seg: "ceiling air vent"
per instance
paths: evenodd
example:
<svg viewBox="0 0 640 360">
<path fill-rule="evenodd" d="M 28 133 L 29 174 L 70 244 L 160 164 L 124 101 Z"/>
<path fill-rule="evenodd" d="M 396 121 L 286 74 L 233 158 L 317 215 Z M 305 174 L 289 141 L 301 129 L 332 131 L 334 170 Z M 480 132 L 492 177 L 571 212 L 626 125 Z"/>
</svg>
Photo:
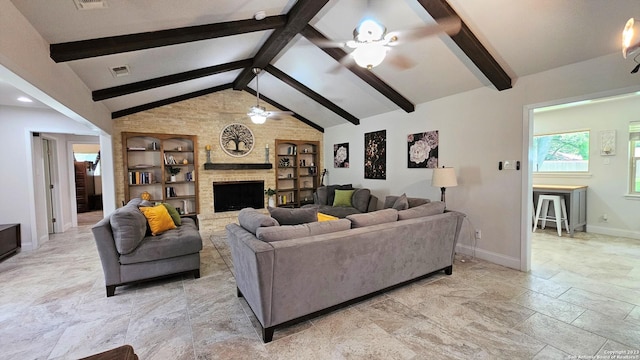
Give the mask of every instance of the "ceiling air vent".
<svg viewBox="0 0 640 360">
<path fill-rule="evenodd" d="M 110 71 L 114 77 L 121 77 L 130 75 L 130 73 L 128 65 L 121 65 L 123 66 L 118 66 L 110 68 Z"/>
<path fill-rule="evenodd" d="M 107 4 L 105 0 L 73 0 L 78 10 L 90 10 L 107 8 Z"/>
</svg>

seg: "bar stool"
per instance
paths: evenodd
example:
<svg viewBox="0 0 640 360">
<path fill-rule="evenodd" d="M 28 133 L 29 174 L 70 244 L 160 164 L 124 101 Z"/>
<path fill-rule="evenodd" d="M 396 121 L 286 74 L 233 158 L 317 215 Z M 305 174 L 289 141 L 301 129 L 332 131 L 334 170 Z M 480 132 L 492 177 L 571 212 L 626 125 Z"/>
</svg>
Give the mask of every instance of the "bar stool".
<svg viewBox="0 0 640 360">
<path fill-rule="evenodd" d="M 564 197 L 557 195 L 539 195 L 538 202 L 534 224 L 533 233 L 536 230 L 538 221 L 542 219 L 541 229 L 544 229 L 547 221 L 555 222 L 558 234 L 558 236 L 561 236 L 562 224 L 563 219 L 567 232 L 569 232 L 568 219 Z M 548 211 L 550 202 L 553 202 L 554 216 L 550 216 Z M 543 212 L 542 218 L 541 216 L 541 212 Z"/>
</svg>

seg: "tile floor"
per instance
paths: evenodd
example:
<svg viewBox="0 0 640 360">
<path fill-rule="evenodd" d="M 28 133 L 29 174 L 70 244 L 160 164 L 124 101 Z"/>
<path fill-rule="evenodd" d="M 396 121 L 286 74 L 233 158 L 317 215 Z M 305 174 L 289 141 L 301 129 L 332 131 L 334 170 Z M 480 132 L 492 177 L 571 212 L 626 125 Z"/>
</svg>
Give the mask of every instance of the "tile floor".
<svg viewBox="0 0 640 360">
<path fill-rule="evenodd" d="M 20 253 L 0 263 L 0 359 L 75 359 L 125 344 L 131 344 L 141 359 L 494 359 L 533 359 L 604 358 L 617 354 L 628 355 L 627 359 L 640 359 L 640 241 L 582 233 L 573 238 L 558 238 L 552 231 L 536 232 L 533 248 L 533 270 L 527 274 L 475 259 L 457 257 L 452 277 L 440 274 L 307 322 L 276 331 L 273 343 L 263 344 L 258 335 L 253 317 L 246 303 L 235 296 L 234 278 L 226 262 L 229 253 L 223 247 L 224 232 L 203 233 L 204 246 L 200 279 L 176 277 L 151 283 L 117 288 L 115 297 L 106 298 L 101 267 L 88 224 L 55 236 L 36 251 Z"/>
</svg>

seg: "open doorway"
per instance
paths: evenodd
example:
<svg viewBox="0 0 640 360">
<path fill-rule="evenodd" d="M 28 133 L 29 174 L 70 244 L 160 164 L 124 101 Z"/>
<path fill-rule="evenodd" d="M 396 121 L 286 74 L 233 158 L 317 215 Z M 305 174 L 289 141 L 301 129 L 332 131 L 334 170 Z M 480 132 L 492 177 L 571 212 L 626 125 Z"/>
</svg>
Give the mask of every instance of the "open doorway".
<svg viewBox="0 0 640 360">
<path fill-rule="evenodd" d="M 100 144 L 72 144 L 73 154 L 77 217 L 77 223 L 79 226 L 84 225 L 92 225 L 96 223 L 103 217 L 102 196 L 102 176 L 100 156 Z"/>
<path fill-rule="evenodd" d="M 630 194 L 629 183 L 630 183 L 629 128 L 632 122 L 640 120 L 637 115 L 640 111 L 640 92 L 628 89 L 590 96 L 590 100 L 574 99 L 570 102 L 537 105 L 533 105 L 525 109 L 524 129 L 526 138 L 523 154 L 529 161 L 523 181 L 523 203 L 527 207 L 523 209 L 522 252 L 522 271 L 532 270 L 533 244 L 533 184 L 572 186 L 580 185 L 586 186 L 586 233 L 636 239 L 640 239 L 640 234 L 634 214 L 640 213 L 640 197 Z M 541 166 L 539 156 L 535 150 L 535 135 L 576 133 L 585 131 L 588 135 L 588 150 L 583 149 L 574 153 L 563 150 L 561 155 L 551 159 L 550 164 L 560 171 L 549 171 L 549 167 Z M 554 166 L 564 158 L 568 159 L 582 152 L 579 160 L 581 168 L 573 171 L 563 171 L 561 167 Z M 556 244 L 561 245 L 568 235 L 563 231 Z M 535 171 L 544 168 L 548 171 Z"/>
</svg>

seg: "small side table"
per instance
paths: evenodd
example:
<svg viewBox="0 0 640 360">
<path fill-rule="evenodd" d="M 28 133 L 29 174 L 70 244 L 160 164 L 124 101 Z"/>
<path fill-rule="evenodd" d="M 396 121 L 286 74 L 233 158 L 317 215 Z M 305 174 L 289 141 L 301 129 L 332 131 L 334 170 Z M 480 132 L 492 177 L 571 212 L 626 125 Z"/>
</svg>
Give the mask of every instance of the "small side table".
<svg viewBox="0 0 640 360">
<path fill-rule="evenodd" d="M 18 250 L 21 246 L 21 237 L 20 224 L 4 224 L 0 226 L 0 260 L 4 259 L 17 253 Z"/>
</svg>

